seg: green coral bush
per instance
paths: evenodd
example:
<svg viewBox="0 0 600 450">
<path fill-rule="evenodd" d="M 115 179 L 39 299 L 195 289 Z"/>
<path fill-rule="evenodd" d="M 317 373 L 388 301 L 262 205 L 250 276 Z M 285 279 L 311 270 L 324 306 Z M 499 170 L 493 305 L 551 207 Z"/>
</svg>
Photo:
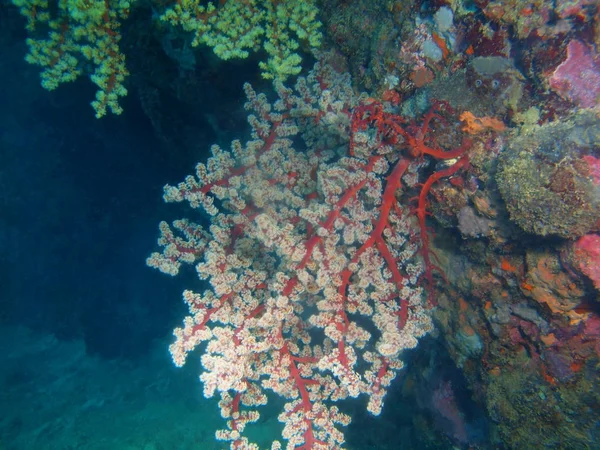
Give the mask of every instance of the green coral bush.
<svg viewBox="0 0 600 450">
<path fill-rule="evenodd" d="M 27 62 L 43 67 L 41 75 L 42 85 L 45 89 L 55 90 L 60 84 L 73 81 L 84 72 L 83 66 L 90 63 L 93 68 L 90 78 L 98 87 L 96 98 L 92 103 L 98 117 L 104 116 L 108 110 L 115 114 L 120 114 L 122 110 L 118 100 L 128 93 L 123 84 L 128 72 L 125 65 L 125 57 L 119 50 L 120 32 L 120 22 L 127 17 L 131 6 L 129 0 L 59 0 L 55 3 L 47 0 L 12 0 L 27 20 L 26 28 L 34 37 L 26 39 L 29 51 L 26 57 Z"/>
<path fill-rule="evenodd" d="M 202 44 L 212 47 L 216 55 L 225 60 L 233 58 L 246 58 L 251 51 L 257 51 L 262 47 L 268 55 L 268 61 L 259 63 L 264 78 L 283 80 L 300 72 L 301 57 L 296 52 L 300 46 L 299 41 L 306 41 L 313 48 L 320 46 L 322 36 L 319 30 L 321 25 L 317 18 L 318 10 L 314 0 L 283 0 L 279 1 L 259 0 L 238 1 L 232 0 L 221 2 L 218 7 L 213 3 L 200 0 L 179 0 L 176 5 L 170 8 L 161 16 L 162 20 L 176 26 L 180 26 L 186 31 L 194 33 L 192 45 L 196 46 Z"/>
<path fill-rule="evenodd" d="M 97 85 L 96 99 L 91 103 L 99 119 L 110 111 L 118 115 L 123 111 L 118 101 L 128 93 L 123 83 L 129 74 L 125 64 L 125 57 L 119 48 L 121 22 L 128 17 L 133 0 L 12 0 L 27 21 L 26 28 L 32 37 L 27 39 L 29 50 L 25 60 L 42 68 L 41 83 L 45 89 L 53 90 L 63 83 L 72 82 L 84 73 L 89 73 L 91 81 Z M 311 48 L 319 47 L 321 41 L 320 22 L 316 19 L 318 11 L 314 1 L 288 0 L 275 1 L 257 0 L 221 0 L 218 5 L 200 0 L 178 0 L 176 4 L 166 10 L 160 19 L 194 34 L 193 46 L 204 44 L 213 48 L 216 55 L 225 60 L 232 58 L 246 58 L 250 51 L 257 51 L 262 47 L 268 55 L 267 61 L 259 63 L 263 76 L 282 80 L 300 72 L 302 58 L 298 55 L 299 41 L 306 41 Z"/>
</svg>

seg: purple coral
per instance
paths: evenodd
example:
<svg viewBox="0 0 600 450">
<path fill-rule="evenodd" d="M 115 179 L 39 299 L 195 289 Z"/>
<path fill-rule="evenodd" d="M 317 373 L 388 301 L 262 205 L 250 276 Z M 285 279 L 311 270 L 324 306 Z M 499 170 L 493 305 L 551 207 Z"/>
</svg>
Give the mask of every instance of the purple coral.
<svg viewBox="0 0 600 450">
<path fill-rule="evenodd" d="M 579 106 L 586 108 L 592 108 L 598 105 L 598 101 L 600 97 L 600 59 L 598 54 L 594 53 L 583 43 L 573 39 L 568 45 L 567 50 L 567 58 L 556 69 L 549 80 L 549 86 L 562 97 L 570 101 Z"/>
<path fill-rule="evenodd" d="M 450 434 L 463 444 L 468 441 L 465 419 L 459 409 L 451 382 L 447 381 L 441 383 L 439 387 L 433 391 L 432 402 L 434 409 L 441 417 L 447 421 L 447 426 Z"/>
</svg>

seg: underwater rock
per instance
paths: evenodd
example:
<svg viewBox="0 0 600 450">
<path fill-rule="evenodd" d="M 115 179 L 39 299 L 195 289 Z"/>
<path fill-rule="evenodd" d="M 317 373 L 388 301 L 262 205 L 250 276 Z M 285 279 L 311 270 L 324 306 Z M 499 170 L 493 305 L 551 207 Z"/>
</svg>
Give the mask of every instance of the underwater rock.
<svg viewBox="0 0 600 450">
<path fill-rule="evenodd" d="M 590 155 L 600 143 L 600 120 L 593 112 L 587 111 L 576 115 L 568 121 L 552 122 L 541 126 L 523 127 L 521 133 L 509 138 L 499 158 L 496 180 L 512 220 L 520 226 L 524 231 L 542 236 L 557 236 L 570 239 L 575 239 L 595 230 L 600 222 L 600 186 L 594 180 L 589 162 Z"/>
<path fill-rule="evenodd" d="M 488 102 L 494 104 L 495 114 L 502 113 L 507 108 L 514 111 L 518 110 L 518 105 L 522 101 L 523 93 L 524 78 L 520 71 L 515 67 L 512 59 L 500 56 L 487 56 L 483 57 L 476 57 L 471 60 L 467 66 L 465 75 L 465 79 L 474 94 Z"/>
<path fill-rule="evenodd" d="M 472 208 L 468 206 L 464 206 L 460 211 L 458 217 L 459 229 L 464 237 L 474 237 L 489 236 L 491 232 L 490 226 L 492 221 L 483 217 L 478 216 Z"/>
<path fill-rule="evenodd" d="M 549 250 L 533 249 L 527 252 L 526 259 L 528 270 L 521 288 L 524 295 L 545 306 L 547 312 L 555 317 L 562 317 L 573 326 L 589 318 L 589 313 L 580 311 L 577 307 L 584 301 L 586 293 L 580 286 L 573 282 L 573 278 L 564 270 L 558 254 Z"/>
</svg>

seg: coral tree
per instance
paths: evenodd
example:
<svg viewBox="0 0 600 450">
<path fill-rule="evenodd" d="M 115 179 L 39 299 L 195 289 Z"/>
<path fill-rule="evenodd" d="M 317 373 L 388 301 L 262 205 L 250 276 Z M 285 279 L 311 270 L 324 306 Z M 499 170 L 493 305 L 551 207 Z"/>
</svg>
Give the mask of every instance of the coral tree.
<svg viewBox="0 0 600 450">
<path fill-rule="evenodd" d="M 319 29 L 321 24 L 316 18 L 318 10 L 314 1 L 286 0 L 281 1 L 263 0 L 251 0 L 247 1 L 231 0 L 221 1 L 218 6 L 211 2 L 206 3 L 200 0 L 180 0 L 161 16 L 161 20 L 180 26 L 185 30 L 194 34 L 193 47 L 202 43 L 213 48 L 216 55 L 225 60 L 232 58 L 246 58 L 250 51 L 256 51 L 262 45 L 269 57 L 266 62 L 259 62 L 264 78 L 285 80 L 289 75 L 298 75 L 302 59 L 297 52 L 300 46 L 298 40 L 307 42 L 310 47 L 315 48 L 320 46 L 321 36 Z"/>
<path fill-rule="evenodd" d="M 214 145 L 208 162 L 197 164 L 196 173 L 177 186 L 165 186 L 165 201 L 186 201 L 194 208 L 202 208 L 212 217 L 208 229 L 184 219 L 172 224 L 161 223 L 163 253 L 152 253 L 147 264 L 173 276 L 184 263 L 197 263 L 198 275 L 211 285 L 203 294 L 186 291 L 183 298 L 191 310 L 170 349 L 175 365 L 183 365 L 188 354 L 205 341 L 201 378 L 207 398 L 219 392 L 222 417 L 227 419 L 227 429 L 217 432 L 217 438 L 231 442 L 231 448 L 256 448 L 241 435 L 246 424 L 258 420 L 257 407 L 266 403 L 269 390 L 287 399 L 279 420 L 285 423 L 283 434 L 289 449 L 339 449 L 345 440 L 337 425 L 347 425 L 351 418 L 330 403 L 365 394 L 370 412 L 379 415 L 387 388 L 403 365 L 403 352 L 416 346 L 419 338 L 433 329 L 428 304 L 418 278 L 424 273 L 430 285 L 433 281 L 425 222 L 426 196 L 432 184 L 466 166 L 468 142 L 449 152 L 435 145 L 429 130 L 434 121 L 444 128 L 441 113 L 449 114 L 444 105 L 436 105 L 420 124 L 407 125 L 401 117 L 386 111 L 380 103 L 354 95 L 348 76 L 338 74 L 322 61 L 307 78 L 300 78 L 293 91 L 276 82 L 277 100 L 272 104 L 245 85 L 253 137 L 245 146 L 235 140 L 228 152 Z M 441 159 L 458 158 L 455 163 L 433 174 L 421 189 L 414 220 L 413 212 L 404 202 L 426 157 Z"/>
<path fill-rule="evenodd" d="M 29 47 L 28 62 L 42 67 L 42 86 L 50 91 L 56 89 L 60 84 L 76 80 L 80 75 L 90 72 L 91 81 L 99 87 L 92 105 L 99 119 L 109 111 L 115 114 L 122 114 L 122 108 L 118 101 L 128 94 L 124 84 L 129 73 L 125 64 L 125 56 L 120 48 L 122 22 L 127 19 L 132 8 L 139 6 L 138 2 L 126 0 L 12 0 L 27 21 L 26 27 L 31 36 L 26 40 Z M 193 33 L 192 46 L 203 44 L 210 46 L 220 59 L 247 58 L 250 51 L 256 51 L 262 47 L 269 57 L 259 63 L 264 78 L 283 80 L 300 72 L 302 59 L 299 54 L 301 42 L 311 49 L 319 47 L 321 42 L 320 23 L 317 19 L 318 9 L 314 1 L 286 0 L 282 1 L 256 0 L 245 1 L 237 0 L 222 1 L 217 4 L 200 0 L 180 0 L 167 9 L 160 2 L 152 6 L 164 10 L 160 17 L 162 21 L 173 26 L 182 26 L 184 33 Z"/>
<path fill-rule="evenodd" d="M 125 57 L 119 49 L 121 21 L 129 15 L 131 3 L 127 0 L 60 0 L 56 3 L 46 0 L 14 0 L 14 4 L 19 7 L 21 12 L 27 19 L 27 30 L 34 36 L 26 40 L 30 50 L 26 60 L 43 68 L 41 76 L 43 87 L 49 90 L 55 90 L 60 84 L 73 81 L 84 72 L 85 63 L 89 62 L 94 68 L 91 77 L 92 82 L 99 87 L 92 105 L 98 118 L 104 116 L 108 110 L 115 114 L 120 114 L 122 110 L 118 100 L 128 93 L 123 84 L 128 72 L 125 66 Z M 46 32 L 48 36 L 42 37 Z"/>
</svg>

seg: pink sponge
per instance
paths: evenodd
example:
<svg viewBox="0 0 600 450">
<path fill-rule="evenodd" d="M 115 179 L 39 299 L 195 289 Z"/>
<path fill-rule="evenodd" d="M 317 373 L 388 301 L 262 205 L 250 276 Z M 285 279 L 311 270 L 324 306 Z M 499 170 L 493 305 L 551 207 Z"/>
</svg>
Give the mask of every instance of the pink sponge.
<svg viewBox="0 0 600 450">
<path fill-rule="evenodd" d="M 600 236 L 596 234 L 588 234 L 578 239 L 575 244 L 574 249 L 574 258 L 580 270 L 593 281 L 595 287 L 600 290 Z"/>
<path fill-rule="evenodd" d="M 589 165 L 590 175 L 594 184 L 600 185 L 600 159 L 595 157 L 592 155 L 586 155 L 581 158 Z"/>
<path fill-rule="evenodd" d="M 567 50 L 567 58 L 556 69 L 549 80 L 549 86 L 562 97 L 570 101 L 579 106 L 586 108 L 593 108 L 599 104 L 600 94 L 600 62 L 598 54 L 593 53 L 584 43 L 573 39 L 568 45 Z"/>
</svg>

